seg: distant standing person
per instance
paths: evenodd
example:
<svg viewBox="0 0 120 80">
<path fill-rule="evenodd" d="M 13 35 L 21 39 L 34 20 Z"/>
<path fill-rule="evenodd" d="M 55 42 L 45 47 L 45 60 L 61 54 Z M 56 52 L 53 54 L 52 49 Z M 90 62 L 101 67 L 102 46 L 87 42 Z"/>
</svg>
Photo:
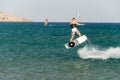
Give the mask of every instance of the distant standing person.
<svg viewBox="0 0 120 80">
<path fill-rule="evenodd" d="M 48 24 L 48 19 L 45 19 L 44 25 L 47 26 Z"/>
<path fill-rule="evenodd" d="M 76 33 L 80 38 L 81 34 L 80 31 L 76 28 L 78 24 L 79 25 L 85 25 L 83 24 L 79 24 L 76 19 L 77 18 L 72 18 L 71 23 L 70 21 L 71 29 L 71 35 L 70 42 L 72 42 L 74 38 L 75 34 Z"/>
</svg>

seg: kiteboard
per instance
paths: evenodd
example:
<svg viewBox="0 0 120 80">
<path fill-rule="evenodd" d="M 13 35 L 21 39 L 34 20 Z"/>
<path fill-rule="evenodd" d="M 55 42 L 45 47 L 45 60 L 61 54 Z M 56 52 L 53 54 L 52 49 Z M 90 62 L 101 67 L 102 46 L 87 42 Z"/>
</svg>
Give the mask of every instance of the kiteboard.
<svg viewBox="0 0 120 80">
<path fill-rule="evenodd" d="M 71 42 L 65 44 L 66 49 L 69 49 L 78 45 L 81 44 L 87 40 L 87 37 L 84 35 L 76 39 Z"/>
</svg>

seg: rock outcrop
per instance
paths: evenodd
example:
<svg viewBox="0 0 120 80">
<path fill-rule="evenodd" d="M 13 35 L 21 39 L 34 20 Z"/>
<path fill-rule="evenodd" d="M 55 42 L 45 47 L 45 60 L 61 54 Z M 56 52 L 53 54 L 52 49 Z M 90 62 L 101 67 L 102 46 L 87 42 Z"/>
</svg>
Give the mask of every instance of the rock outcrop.
<svg viewBox="0 0 120 80">
<path fill-rule="evenodd" d="M 2 12 L 0 12 L 0 22 L 32 22 L 29 20 L 25 19 L 14 16 L 7 14 L 6 14 Z"/>
</svg>

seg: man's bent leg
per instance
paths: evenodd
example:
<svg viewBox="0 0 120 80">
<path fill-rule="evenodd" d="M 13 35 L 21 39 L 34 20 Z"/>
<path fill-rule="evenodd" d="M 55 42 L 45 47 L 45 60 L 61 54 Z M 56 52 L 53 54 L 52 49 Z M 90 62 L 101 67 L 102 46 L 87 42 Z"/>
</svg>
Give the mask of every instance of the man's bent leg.
<svg viewBox="0 0 120 80">
<path fill-rule="evenodd" d="M 70 42 L 72 42 L 74 38 L 75 33 L 73 32 L 72 32 L 70 40 Z"/>
</svg>

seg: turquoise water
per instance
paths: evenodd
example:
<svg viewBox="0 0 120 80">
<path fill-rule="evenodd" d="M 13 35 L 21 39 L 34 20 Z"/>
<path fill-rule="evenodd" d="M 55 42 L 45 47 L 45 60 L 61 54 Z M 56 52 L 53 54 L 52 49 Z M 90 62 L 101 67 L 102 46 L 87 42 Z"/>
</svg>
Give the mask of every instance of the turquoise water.
<svg viewBox="0 0 120 80">
<path fill-rule="evenodd" d="M 70 49 L 65 49 L 64 44 L 68 42 L 71 34 L 70 29 L 69 23 L 49 23 L 49 25 L 44 27 L 43 23 L 37 23 L 33 22 L 35 23 L 0 23 L 0 80 L 119 80 L 120 78 L 120 47 L 120 24 L 118 23 L 86 23 L 84 27 L 78 27 L 82 34 L 84 34 L 88 37 L 88 41 L 74 48 Z"/>
</svg>

